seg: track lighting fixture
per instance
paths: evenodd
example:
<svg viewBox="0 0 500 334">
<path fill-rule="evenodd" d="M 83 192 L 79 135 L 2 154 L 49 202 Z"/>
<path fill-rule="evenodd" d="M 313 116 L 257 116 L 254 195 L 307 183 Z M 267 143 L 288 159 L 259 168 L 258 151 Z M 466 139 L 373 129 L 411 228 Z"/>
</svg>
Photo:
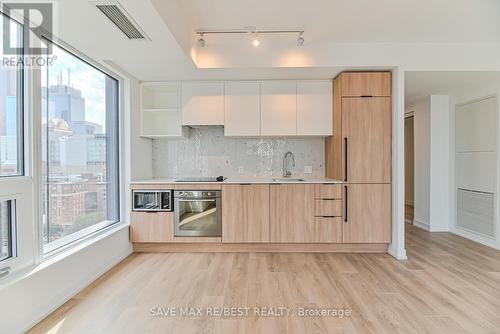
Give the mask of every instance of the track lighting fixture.
<svg viewBox="0 0 500 334">
<path fill-rule="evenodd" d="M 303 32 L 301 32 L 300 31 L 299 36 L 297 40 L 297 45 L 301 47 L 302 45 L 303 47 L 304 42 L 304 38 L 302 36 Z"/>
<path fill-rule="evenodd" d="M 259 41 L 258 37 L 256 33 L 254 36 L 253 43 L 252 41 L 253 46 L 258 47 L 260 44 L 260 39 Z"/>
<path fill-rule="evenodd" d="M 205 48 L 205 42 L 204 35 L 205 34 L 201 33 L 198 35 L 200 36 L 198 40 L 198 43 L 199 47 L 203 48 L 204 46 Z"/>
<path fill-rule="evenodd" d="M 299 37 L 297 39 L 297 46 L 303 46 L 304 42 L 303 34 L 305 30 L 256 30 L 255 27 L 246 27 L 246 29 L 236 30 L 198 30 L 194 32 L 199 36 L 198 42 L 198 46 L 202 48 L 205 47 L 205 42 L 204 35 L 207 34 L 253 34 L 252 45 L 256 47 L 260 46 L 259 34 L 299 34 Z"/>
</svg>

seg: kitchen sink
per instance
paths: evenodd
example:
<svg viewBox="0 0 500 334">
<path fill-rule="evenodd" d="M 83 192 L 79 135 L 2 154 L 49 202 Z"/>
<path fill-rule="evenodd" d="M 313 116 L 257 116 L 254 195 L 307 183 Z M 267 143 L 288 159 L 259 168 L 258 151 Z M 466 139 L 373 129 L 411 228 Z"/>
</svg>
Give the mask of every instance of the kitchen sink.
<svg viewBox="0 0 500 334">
<path fill-rule="evenodd" d="M 273 178 L 272 180 L 275 182 L 301 182 L 305 181 L 304 179 L 298 178 Z"/>
</svg>

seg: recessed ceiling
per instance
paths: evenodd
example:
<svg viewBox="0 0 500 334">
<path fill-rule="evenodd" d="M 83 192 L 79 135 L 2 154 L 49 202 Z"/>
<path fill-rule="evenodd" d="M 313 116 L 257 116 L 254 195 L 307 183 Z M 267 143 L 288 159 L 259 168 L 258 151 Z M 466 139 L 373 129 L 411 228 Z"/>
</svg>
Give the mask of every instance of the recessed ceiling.
<svg viewBox="0 0 500 334">
<path fill-rule="evenodd" d="M 312 0 L 308 1 L 298 0 L 259 0 L 245 1 L 223 0 L 174 0 L 182 11 L 183 17 L 192 28 L 213 29 L 237 29 L 249 26 L 268 29 L 300 28 L 306 30 L 307 41 L 320 42 L 325 44 L 338 43 L 406 42 L 412 43 L 459 42 L 500 42 L 500 1 L 494 0 L 417 0 L 349 0 Z"/>
<path fill-rule="evenodd" d="M 470 66 L 500 66 L 500 19 L 500 0 L 482 0 L 480 7 L 475 0 L 435 0 L 431 1 L 403 0 L 354 0 L 350 1 L 330 0 L 312 0 L 307 2 L 295 0 L 254 1 L 246 0 L 118 0 L 152 41 L 131 41 L 87 0 L 67 1 L 56 1 L 55 35 L 82 52 L 99 61 L 111 61 L 141 80 L 239 79 L 304 78 L 331 78 L 341 70 L 353 68 L 362 69 L 392 68 L 403 64 L 427 67 L 453 66 L 448 63 L 455 61 L 459 68 L 465 60 Z M 249 25 L 269 29 L 305 29 L 304 37 L 306 41 L 303 47 L 296 47 L 296 37 L 285 36 L 267 40 L 263 36 L 260 48 L 254 48 L 242 38 L 236 41 L 207 37 L 207 47 L 202 50 L 196 47 L 195 29 L 242 28 Z M 487 61 L 475 61 L 476 57 L 488 57 Z M 435 48 L 447 51 L 433 54 Z M 476 51 L 476 43 L 481 51 Z"/>
</svg>

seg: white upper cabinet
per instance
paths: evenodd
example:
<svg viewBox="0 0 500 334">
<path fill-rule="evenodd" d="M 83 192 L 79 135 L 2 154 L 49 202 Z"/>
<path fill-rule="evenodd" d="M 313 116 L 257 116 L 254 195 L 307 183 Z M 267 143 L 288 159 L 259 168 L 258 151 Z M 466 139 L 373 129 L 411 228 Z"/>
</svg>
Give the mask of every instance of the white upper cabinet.
<svg viewBox="0 0 500 334">
<path fill-rule="evenodd" d="M 332 80 L 306 80 L 297 82 L 297 135 L 302 136 L 331 136 L 333 131 L 332 92 Z"/>
<path fill-rule="evenodd" d="M 261 83 L 261 136 L 295 136 L 297 133 L 297 85 L 296 81 L 266 81 Z"/>
<path fill-rule="evenodd" d="M 224 82 L 217 82 L 200 81 L 196 82 L 182 82 L 182 125 L 224 125 Z"/>
<path fill-rule="evenodd" d="M 225 85 L 225 136 L 260 136 L 260 83 L 253 81 L 227 81 Z"/>
</svg>

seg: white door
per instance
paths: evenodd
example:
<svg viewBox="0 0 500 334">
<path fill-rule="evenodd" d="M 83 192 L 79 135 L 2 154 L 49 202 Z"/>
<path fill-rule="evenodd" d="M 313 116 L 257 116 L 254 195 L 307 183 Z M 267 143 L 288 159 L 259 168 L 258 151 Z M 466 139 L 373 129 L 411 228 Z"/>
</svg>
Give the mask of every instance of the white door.
<svg viewBox="0 0 500 334">
<path fill-rule="evenodd" d="M 255 81 L 231 81 L 225 83 L 225 136 L 260 136 L 260 83 Z"/>
<path fill-rule="evenodd" d="M 297 81 L 297 135 L 314 136 L 331 136 L 333 127 L 332 94 L 332 81 L 328 80 L 307 80 L 307 81 Z"/>
<path fill-rule="evenodd" d="M 224 125 L 224 82 L 205 82 L 182 82 L 182 125 Z"/>
<path fill-rule="evenodd" d="M 261 136 L 295 136 L 297 133 L 297 86 L 296 81 L 265 81 L 261 83 Z"/>
</svg>

